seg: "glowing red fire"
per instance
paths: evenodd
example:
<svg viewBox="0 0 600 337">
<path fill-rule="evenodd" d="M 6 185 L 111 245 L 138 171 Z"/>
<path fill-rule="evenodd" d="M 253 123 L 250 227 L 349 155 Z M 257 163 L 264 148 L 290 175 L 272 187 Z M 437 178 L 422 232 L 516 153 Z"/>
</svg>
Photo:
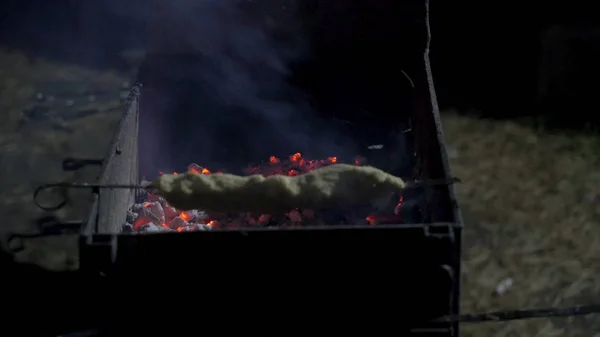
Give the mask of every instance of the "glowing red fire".
<svg viewBox="0 0 600 337">
<path fill-rule="evenodd" d="M 134 230 L 141 230 L 150 223 L 156 226 L 161 226 L 166 230 L 182 232 L 218 228 L 234 229 L 246 227 L 256 227 L 272 226 L 283 227 L 336 225 L 319 218 L 319 210 L 303 209 L 295 209 L 280 215 L 270 214 L 235 213 L 207 213 L 200 211 L 185 211 L 178 210 L 169 205 L 164 199 L 149 193 L 147 201 L 138 208 L 131 211 L 139 215 L 132 225 Z M 248 167 L 245 171 L 246 175 L 261 174 L 265 176 L 276 175 L 284 175 L 293 176 L 307 172 L 317 168 L 337 163 L 337 157 L 330 157 L 320 160 L 312 160 L 304 158 L 301 153 L 296 153 L 283 160 L 272 155 L 267 162 L 257 166 Z M 374 225 L 389 222 L 397 222 L 401 220 L 396 211 L 391 214 L 373 214 L 361 219 L 366 224 Z M 190 164 L 187 171 L 201 174 L 212 174 L 211 170 L 196 164 Z M 358 157 L 354 161 L 355 166 L 367 164 L 365 158 Z M 401 197 L 396 208 L 397 211 L 404 201 Z"/>
</svg>

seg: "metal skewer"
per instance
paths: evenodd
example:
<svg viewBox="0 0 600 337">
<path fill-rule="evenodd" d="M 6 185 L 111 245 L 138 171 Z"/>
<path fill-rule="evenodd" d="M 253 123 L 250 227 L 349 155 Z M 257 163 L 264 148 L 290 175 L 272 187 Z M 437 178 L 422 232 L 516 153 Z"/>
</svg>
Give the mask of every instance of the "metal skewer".
<svg viewBox="0 0 600 337">
<path fill-rule="evenodd" d="M 33 198 L 36 206 L 45 211 L 55 211 L 60 209 L 66 205 L 69 202 L 68 189 L 91 189 L 93 193 L 98 193 L 102 189 L 128 189 L 132 190 L 143 189 L 153 189 L 152 183 L 148 185 L 134 184 L 109 184 L 66 182 L 60 183 L 52 183 L 39 186 L 34 192 Z M 424 187 L 444 186 L 462 182 L 461 180 L 455 177 L 450 178 L 430 179 L 418 180 L 407 183 L 405 189 Z M 40 194 L 48 190 L 57 190 L 62 200 L 55 205 L 49 206 L 42 205 L 39 200 Z"/>
</svg>

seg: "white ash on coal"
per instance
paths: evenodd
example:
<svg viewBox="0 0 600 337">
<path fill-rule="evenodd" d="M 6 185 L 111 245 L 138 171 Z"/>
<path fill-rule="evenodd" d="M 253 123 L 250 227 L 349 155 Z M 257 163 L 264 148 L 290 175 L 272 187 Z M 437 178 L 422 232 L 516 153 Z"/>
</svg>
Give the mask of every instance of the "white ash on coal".
<svg viewBox="0 0 600 337">
<path fill-rule="evenodd" d="M 141 231 L 149 233 L 154 232 L 165 232 L 169 231 L 168 229 L 161 226 L 159 226 L 151 222 L 143 225 L 140 229 Z"/>
<path fill-rule="evenodd" d="M 271 227 L 284 228 L 295 227 L 345 225 L 373 225 L 385 223 L 404 223 L 397 210 L 402 207 L 403 199 L 390 199 L 385 207 L 376 206 L 372 204 L 344 209 L 329 210 L 325 209 L 293 209 L 281 214 L 261 214 L 233 212 L 227 213 L 216 213 L 199 210 L 182 211 L 171 206 L 165 199 L 153 194 L 148 193 L 142 202 L 132 205 L 128 211 L 126 221 L 123 227 L 123 232 L 178 232 L 201 231 L 216 229 L 262 228 Z M 250 167 L 246 170 L 246 174 L 261 174 L 265 176 L 283 174 L 291 176 L 301 174 L 320 167 L 337 163 L 338 159 L 334 156 L 323 160 L 313 160 L 305 159 L 300 153 L 296 153 L 283 160 L 272 155 L 268 161 L 260 165 Z M 210 170 L 197 164 L 189 164 L 187 171 L 201 174 L 211 174 Z M 355 165 L 366 165 L 366 158 L 358 157 L 353 160 Z M 383 208 L 389 208 L 386 213 Z"/>
<path fill-rule="evenodd" d="M 190 211 L 180 211 L 169 205 L 163 198 L 159 198 L 149 193 L 147 199 L 157 201 L 149 201 L 132 205 L 127 213 L 127 218 L 122 230 L 127 233 L 134 232 L 176 232 L 199 231 L 210 230 L 211 226 L 210 220 L 202 212 L 194 210 Z"/>
<path fill-rule="evenodd" d="M 178 228 L 186 227 L 190 225 L 190 223 L 179 216 L 178 216 L 168 223 L 169 228 L 175 230 L 180 229 Z"/>
</svg>

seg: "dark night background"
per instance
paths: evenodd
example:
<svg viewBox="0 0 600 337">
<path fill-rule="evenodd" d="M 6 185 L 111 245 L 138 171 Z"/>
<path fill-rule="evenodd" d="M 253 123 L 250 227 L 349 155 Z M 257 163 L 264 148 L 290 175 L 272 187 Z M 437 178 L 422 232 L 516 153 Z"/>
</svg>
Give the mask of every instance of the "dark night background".
<svg viewBox="0 0 600 337">
<path fill-rule="evenodd" d="M 593 12 L 580 4 L 565 1 L 550 4 L 532 3 L 516 6 L 509 3 L 483 3 L 472 1 L 447 2 L 443 1 L 431 1 L 431 13 L 434 41 L 432 49 L 432 60 L 441 108 L 458 108 L 462 111 L 473 109 L 489 117 L 543 116 L 558 125 L 578 128 L 591 121 L 590 114 L 576 111 L 588 111 L 599 88 L 595 76 L 599 71 L 596 60 L 598 55 L 598 26 L 594 25 Z M 133 1 L 119 2 L 113 0 L 85 4 L 73 0 L 25 1 L 8 0 L 3 2 L 0 41 L 2 45 L 60 61 L 102 68 L 121 68 L 130 66 L 122 58 L 123 51 L 144 46 L 142 30 L 145 15 L 153 10 L 150 5 Z M 539 82 L 551 76 L 549 93 L 539 93 L 544 84 Z"/>
<path fill-rule="evenodd" d="M 441 109 L 452 171 L 465 182 L 457 190 L 465 220 L 463 310 L 467 312 L 579 304 L 600 297 L 600 241 L 600 172 L 600 142 L 597 97 L 600 92 L 600 27 L 593 10 L 577 2 L 536 3 L 431 0 L 432 49 L 431 54 L 432 70 Z M 120 113 L 120 102 L 135 79 L 149 39 L 144 34 L 149 18 L 160 18 L 161 12 L 148 1 L 4 0 L 0 5 L 0 110 L 4 119 L 0 126 L 0 215 L 4 221 L 3 232 L 30 232 L 36 229 L 32 220 L 44 215 L 31 204 L 31 193 L 36 183 L 63 180 L 89 181 L 95 178 L 97 171 L 64 174 L 59 165 L 64 156 L 103 157 Z M 465 336 L 591 336 L 600 329 L 598 317 L 569 320 L 557 319 L 465 327 Z M 60 241 L 48 239 L 31 246 L 14 259 L 35 263 L 51 269 L 71 268 L 77 263 Z M 87 215 L 87 200 L 82 198 L 58 215 L 61 219 L 79 219 Z M 402 45 L 390 45 L 388 50 L 369 50 L 385 60 L 402 53 Z M 491 296 L 499 282 L 509 279 L 515 283 L 503 296 Z M 373 79 L 386 72 L 374 63 Z M 372 25 L 381 28 L 374 18 Z"/>
</svg>

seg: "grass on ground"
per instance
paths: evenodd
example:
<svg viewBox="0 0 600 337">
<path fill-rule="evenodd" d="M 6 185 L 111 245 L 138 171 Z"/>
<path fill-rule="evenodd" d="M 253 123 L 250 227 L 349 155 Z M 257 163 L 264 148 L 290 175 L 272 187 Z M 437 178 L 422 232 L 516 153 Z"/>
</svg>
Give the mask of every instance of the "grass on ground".
<svg viewBox="0 0 600 337">
<path fill-rule="evenodd" d="M 464 313 L 506 309 L 577 305 L 600 301 L 600 140 L 593 136 L 571 136 L 538 132 L 510 121 L 480 120 L 446 113 L 444 124 L 453 174 L 463 179 L 464 183 L 457 185 L 458 198 L 465 218 L 464 261 L 462 304 Z M 466 336 L 591 336 L 593 331 L 600 331 L 600 316 L 590 316 L 586 318 L 548 319 L 463 326 Z M 492 296 L 498 284 L 509 278 L 513 280 L 513 285 L 503 296 Z"/>
</svg>

